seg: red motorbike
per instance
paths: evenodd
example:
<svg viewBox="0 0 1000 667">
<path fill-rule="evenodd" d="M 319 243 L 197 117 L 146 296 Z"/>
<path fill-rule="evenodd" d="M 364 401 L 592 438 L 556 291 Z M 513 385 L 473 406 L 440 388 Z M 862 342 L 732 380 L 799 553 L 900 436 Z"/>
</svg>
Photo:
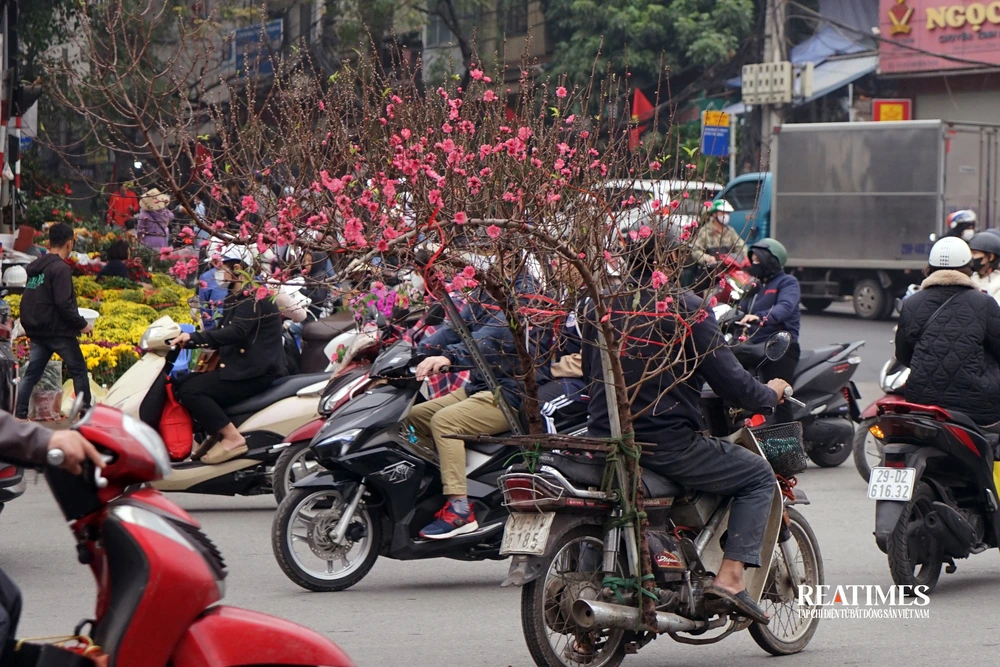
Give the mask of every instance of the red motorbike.
<svg viewBox="0 0 1000 667">
<path fill-rule="evenodd" d="M 198 522 L 156 490 L 136 487 L 170 474 L 170 460 L 160 436 L 147 425 L 112 408 L 99 405 L 89 410 L 73 427 L 94 444 L 107 461 L 103 471 L 89 466 L 80 477 L 56 467 L 62 463 L 63 452 L 50 450 L 46 479 L 76 538 L 80 563 L 90 566 L 99 588 L 94 619 L 81 622 L 77 636 L 89 625 L 88 635 L 106 656 L 109 667 L 247 667 L 255 665 L 350 667 L 354 665 L 345 653 L 322 635 L 293 623 L 259 613 L 215 604 L 224 596 L 225 563 L 219 550 L 201 531 Z M 17 665 L 74 664 L 51 661 L 52 648 L 22 643 L 15 657 Z"/>
<path fill-rule="evenodd" d="M 734 298 L 741 299 L 753 280 L 749 272 L 750 261 L 746 259 L 740 259 L 728 254 L 721 254 L 719 258 L 719 265 L 715 270 L 719 278 L 719 285 L 715 293 L 718 303 L 726 304 L 731 302 Z"/>
</svg>

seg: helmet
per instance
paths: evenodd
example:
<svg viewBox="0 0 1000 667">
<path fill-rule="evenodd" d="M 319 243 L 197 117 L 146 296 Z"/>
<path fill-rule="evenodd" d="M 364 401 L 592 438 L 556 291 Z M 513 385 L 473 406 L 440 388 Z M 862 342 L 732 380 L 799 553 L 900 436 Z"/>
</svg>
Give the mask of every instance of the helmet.
<svg viewBox="0 0 1000 667">
<path fill-rule="evenodd" d="M 787 251 L 783 244 L 776 240 L 771 238 L 764 238 L 751 245 L 748 253 L 752 255 L 754 250 L 761 250 L 766 251 L 778 260 L 779 266 L 783 268 L 787 262 L 788 256 Z"/>
<path fill-rule="evenodd" d="M 990 253 L 1000 257 L 1000 235 L 984 232 L 980 232 L 975 235 L 968 243 L 970 250 L 974 250 L 986 253 Z"/>
<path fill-rule="evenodd" d="M 221 262 L 225 264 L 232 263 L 240 263 L 246 266 L 252 265 L 254 260 L 253 254 L 246 246 L 242 245 L 231 244 L 222 248 L 219 252 Z"/>
<path fill-rule="evenodd" d="M 949 229 L 954 230 L 960 227 L 967 226 L 975 226 L 977 223 L 977 216 L 975 212 L 971 210 L 960 210 L 950 214 L 947 219 L 947 222 Z"/>
<path fill-rule="evenodd" d="M 995 235 L 999 237 L 1000 237 L 1000 229 L 993 228 L 985 230 L 985 233 L 987 233 Z"/>
<path fill-rule="evenodd" d="M 713 213 L 720 212 L 729 213 L 734 212 L 735 209 L 733 207 L 729 202 L 723 199 L 718 200 L 714 201 L 710 209 L 710 213 L 715 214 Z"/>
<path fill-rule="evenodd" d="M 971 250 L 965 241 L 957 237 L 946 237 L 936 242 L 931 249 L 928 262 L 931 267 L 937 269 L 954 269 L 963 268 L 970 264 L 972 260 Z"/>
<path fill-rule="evenodd" d="M 27 280 L 27 275 L 26 270 L 23 266 L 17 265 L 16 266 L 12 266 L 4 271 L 2 278 L 4 285 L 11 287 L 25 287 Z"/>
</svg>

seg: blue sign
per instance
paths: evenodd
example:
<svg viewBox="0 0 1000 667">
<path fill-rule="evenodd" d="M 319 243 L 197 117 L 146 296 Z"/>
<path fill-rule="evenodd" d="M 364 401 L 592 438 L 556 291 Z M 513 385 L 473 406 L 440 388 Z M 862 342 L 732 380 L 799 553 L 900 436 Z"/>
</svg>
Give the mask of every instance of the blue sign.
<svg viewBox="0 0 1000 667">
<path fill-rule="evenodd" d="M 701 151 L 703 155 L 713 157 L 725 157 L 729 155 L 730 130 L 729 121 L 729 114 L 719 111 L 705 111 L 702 117 Z"/>
<path fill-rule="evenodd" d="M 236 70 L 239 77 L 244 78 L 249 74 L 260 75 L 271 75 L 274 71 L 272 59 L 279 55 L 283 39 L 283 19 L 276 19 L 265 24 L 263 28 L 259 25 L 237 30 L 234 35 L 234 61 Z"/>
</svg>

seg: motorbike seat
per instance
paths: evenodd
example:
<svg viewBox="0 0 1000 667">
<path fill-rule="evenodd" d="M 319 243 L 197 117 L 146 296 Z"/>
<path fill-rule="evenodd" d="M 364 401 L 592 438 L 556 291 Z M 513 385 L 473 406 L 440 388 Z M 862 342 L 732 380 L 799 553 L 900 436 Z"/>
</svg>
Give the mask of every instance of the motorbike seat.
<svg viewBox="0 0 1000 667">
<path fill-rule="evenodd" d="M 591 456 L 587 456 L 554 452 L 547 452 L 540 455 L 538 464 L 551 466 L 559 471 L 575 486 L 591 487 L 600 488 L 604 477 L 605 459 L 604 454 L 595 454 Z M 643 470 L 642 476 L 646 498 L 655 498 L 676 497 L 684 494 L 685 490 L 679 485 L 649 470 Z"/>
<path fill-rule="evenodd" d="M 798 375 L 828 360 L 845 349 L 842 345 L 832 345 L 818 348 L 814 350 L 801 350 L 799 359 L 796 366 L 795 375 Z"/>
<path fill-rule="evenodd" d="M 231 416 L 253 414 L 285 398 L 293 396 L 306 387 L 329 379 L 329 373 L 310 374 L 285 376 L 277 380 L 266 390 L 255 396 L 225 408 L 226 414 Z"/>
<path fill-rule="evenodd" d="M 301 335 L 303 341 L 318 342 L 326 342 L 356 325 L 353 313 L 349 312 L 342 312 L 317 320 L 311 320 L 303 325 Z"/>
</svg>

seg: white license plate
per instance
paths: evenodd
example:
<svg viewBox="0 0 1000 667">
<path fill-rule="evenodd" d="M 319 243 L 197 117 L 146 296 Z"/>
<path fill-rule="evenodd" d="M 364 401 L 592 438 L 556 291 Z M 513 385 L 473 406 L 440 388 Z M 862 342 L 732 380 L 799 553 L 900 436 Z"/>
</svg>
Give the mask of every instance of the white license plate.
<svg viewBox="0 0 1000 667">
<path fill-rule="evenodd" d="M 508 518 L 505 528 L 500 553 L 501 555 L 518 554 L 539 555 L 543 554 L 555 515 L 554 513 L 513 513 Z"/>
<path fill-rule="evenodd" d="M 868 489 L 868 498 L 872 500 L 909 501 L 912 495 L 915 477 L 915 468 L 898 468 L 876 467 L 872 469 Z"/>
</svg>

